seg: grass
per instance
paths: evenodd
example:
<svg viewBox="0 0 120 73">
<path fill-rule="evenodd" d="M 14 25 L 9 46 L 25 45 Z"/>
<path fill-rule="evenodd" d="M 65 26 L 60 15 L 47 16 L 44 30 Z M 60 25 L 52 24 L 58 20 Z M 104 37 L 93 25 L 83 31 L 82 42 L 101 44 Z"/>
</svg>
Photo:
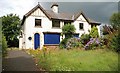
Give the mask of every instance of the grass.
<svg viewBox="0 0 120 73">
<path fill-rule="evenodd" d="M 105 49 L 93 50 L 88 50 L 88 51 L 76 49 L 71 50 L 67 50 L 63 49 L 65 50 L 55 49 L 57 50 L 47 50 L 49 51 L 44 52 L 41 50 L 32 50 L 26 51 L 32 54 L 37 60 L 38 66 L 39 66 L 46 70 L 53 71 L 118 71 L 118 54 L 116 52 L 104 50 Z M 45 56 L 44 55 L 45 52 Z"/>
</svg>

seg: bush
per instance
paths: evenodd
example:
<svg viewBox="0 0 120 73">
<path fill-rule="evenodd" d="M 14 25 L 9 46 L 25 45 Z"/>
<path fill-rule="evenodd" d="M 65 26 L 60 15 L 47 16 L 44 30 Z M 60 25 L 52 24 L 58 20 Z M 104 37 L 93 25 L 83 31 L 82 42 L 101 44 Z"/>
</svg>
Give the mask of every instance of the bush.
<svg viewBox="0 0 120 73">
<path fill-rule="evenodd" d="M 7 53 L 7 43 L 6 39 L 4 35 L 2 35 L 2 51 L 3 57 L 5 57 Z"/>
<path fill-rule="evenodd" d="M 60 49 L 66 48 L 66 44 L 68 39 L 64 38 L 60 43 L 59 48 L 60 46 Z"/>
<path fill-rule="evenodd" d="M 83 44 L 81 43 L 79 38 L 71 38 L 67 41 L 66 46 L 66 48 L 69 49 L 81 47 L 80 48 L 84 47 L 83 46 Z"/>
<path fill-rule="evenodd" d="M 86 43 L 87 45 L 87 43 L 90 39 L 90 35 L 88 34 L 82 34 L 80 38 L 81 43 L 85 45 Z"/>
<path fill-rule="evenodd" d="M 96 38 L 99 37 L 98 31 L 97 27 L 93 26 L 91 30 L 90 35 L 92 38 Z"/>
<path fill-rule="evenodd" d="M 119 52 L 120 50 L 120 34 L 115 34 L 111 39 L 108 47 L 113 50 L 117 52 Z"/>
<path fill-rule="evenodd" d="M 89 42 L 83 47 L 87 50 L 90 49 L 88 50 L 92 49 L 96 49 L 96 48 L 101 46 L 101 43 L 99 39 L 97 38 L 91 38 Z"/>
</svg>

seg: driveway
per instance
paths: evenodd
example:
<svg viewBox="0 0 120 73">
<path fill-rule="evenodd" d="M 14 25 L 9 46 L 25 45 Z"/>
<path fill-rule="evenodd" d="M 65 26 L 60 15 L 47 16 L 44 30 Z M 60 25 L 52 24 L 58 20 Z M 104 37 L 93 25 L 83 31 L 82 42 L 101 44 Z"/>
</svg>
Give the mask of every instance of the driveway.
<svg viewBox="0 0 120 73">
<path fill-rule="evenodd" d="M 10 50 L 12 51 L 8 51 L 8 57 L 3 59 L 2 61 L 3 63 L 2 67 L 3 66 L 4 71 L 40 71 L 40 68 L 39 70 L 35 63 L 32 57 L 23 51 L 19 50 Z"/>
</svg>

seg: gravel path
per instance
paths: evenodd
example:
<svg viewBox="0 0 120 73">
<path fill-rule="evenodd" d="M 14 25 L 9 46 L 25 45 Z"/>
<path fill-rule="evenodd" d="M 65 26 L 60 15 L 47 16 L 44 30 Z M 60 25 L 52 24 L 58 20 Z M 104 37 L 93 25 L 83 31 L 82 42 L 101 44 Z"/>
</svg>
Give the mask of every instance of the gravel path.
<svg viewBox="0 0 120 73">
<path fill-rule="evenodd" d="M 3 59 L 2 61 L 3 63 L 2 67 L 3 66 L 4 71 L 40 71 L 35 64 L 35 63 L 31 56 L 24 52 L 25 51 L 17 50 L 10 50 L 12 51 L 8 51 L 8 57 Z"/>
</svg>

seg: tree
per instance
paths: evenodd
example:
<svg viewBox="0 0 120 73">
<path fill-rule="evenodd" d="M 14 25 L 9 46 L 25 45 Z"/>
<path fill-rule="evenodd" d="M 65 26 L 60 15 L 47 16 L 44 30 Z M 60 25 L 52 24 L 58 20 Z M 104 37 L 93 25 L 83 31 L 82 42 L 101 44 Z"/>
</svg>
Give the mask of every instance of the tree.
<svg viewBox="0 0 120 73">
<path fill-rule="evenodd" d="M 98 31 L 97 27 L 93 26 L 91 30 L 90 35 L 92 38 L 96 38 L 99 37 Z"/>
<path fill-rule="evenodd" d="M 62 35 L 61 33 L 62 36 L 65 35 L 65 38 L 61 41 L 59 46 L 61 49 L 66 48 L 66 45 L 69 38 L 72 38 L 73 35 L 76 29 L 75 29 L 74 25 L 69 24 L 65 24 L 62 28 Z"/>
<path fill-rule="evenodd" d="M 120 25 L 120 12 L 116 13 L 114 13 L 110 18 L 110 22 L 114 29 L 119 29 Z"/>
<path fill-rule="evenodd" d="M 2 28 L 2 32 L 6 38 L 6 39 L 8 43 L 7 43 L 9 47 L 17 47 L 18 45 L 18 41 L 17 36 L 19 35 L 20 29 L 20 20 L 19 15 L 18 17 L 15 13 L 15 15 L 11 14 L 6 15 L 8 16 L 3 16 L 2 19 L 2 26 L 3 24 Z"/>
<path fill-rule="evenodd" d="M 109 48 L 113 49 L 118 52 L 120 51 L 120 12 L 116 13 L 114 13 L 110 18 L 110 23 L 113 28 L 114 31 L 113 31 L 111 35 L 108 35 L 112 37 L 109 39 L 111 39 L 109 44 Z"/>
<path fill-rule="evenodd" d="M 65 24 L 62 28 L 62 32 L 66 37 L 67 38 L 71 38 L 73 35 L 76 29 L 75 29 L 74 25 L 69 24 Z"/>
</svg>

